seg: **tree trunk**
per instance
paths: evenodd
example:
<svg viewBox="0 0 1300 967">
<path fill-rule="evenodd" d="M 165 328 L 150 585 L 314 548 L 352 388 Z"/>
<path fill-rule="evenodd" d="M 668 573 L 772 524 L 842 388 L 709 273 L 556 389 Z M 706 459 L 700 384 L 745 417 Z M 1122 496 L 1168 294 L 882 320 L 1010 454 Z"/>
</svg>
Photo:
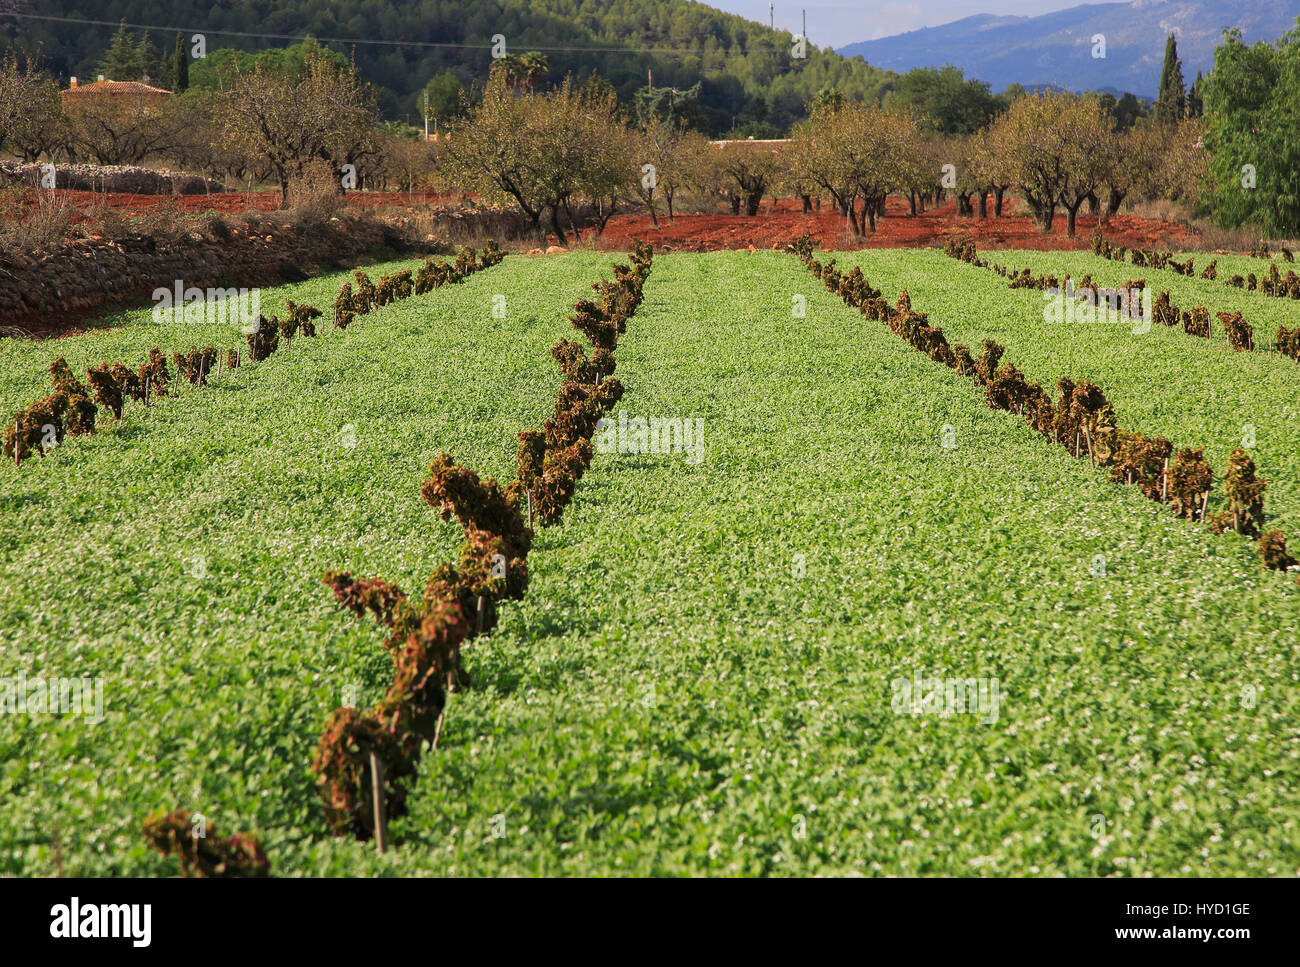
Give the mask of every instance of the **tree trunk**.
<svg viewBox="0 0 1300 967">
<path fill-rule="evenodd" d="M 813 212 L 813 207 L 811 199 L 808 194 L 801 194 L 802 206 L 802 210 L 803 214 L 808 214 Z"/>
<path fill-rule="evenodd" d="M 762 196 L 762 191 L 753 191 L 748 193 L 745 200 L 745 212 L 746 216 L 752 217 L 757 215 L 760 207 Z"/>
<path fill-rule="evenodd" d="M 567 236 L 560 225 L 558 217 L 558 205 L 551 205 L 551 225 L 557 239 L 559 245 L 566 246 L 568 242 Z"/>
<path fill-rule="evenodd" d="M 741 200 L 739 196 L 730 194 L 727 196 L 730 209 L 732 215 L 739 215 Z"/>
<path fill-rule="evenodd" d="M 909 190 L 908 197 L 910 212 L 908 213 L 912 216 L 916 216 L 918 212 L 917 194 L 915 190 Z"/>
<path fill-rule="evenodd" d="M 1099 212 L 1100 204 L 1099 199 L 1095 192 L 1090 192 L 1087 197 L 1089 207 L 1088 211 L 1090 215 L 1095 215 Z"/>
<path fill-rule="evenodd" d="M 994 210 L 994 214 L 997 219 L 1003 217 L 1003 207 L 1005 188 L 997 187 L 994 190 L 995 201 Z"/>
<path fill-rule="evenodd" d="M 988 218 L 988 204 L 989 190 L 983 189 L 978 192 L 978 217 L 982 220 Z"/>
<path fill-rule="evenodd" d="M 1065 206 L 1067 210 L 1067 236 L 1071 238 L 1075 237 L 1076 221 L 1078 211 L 1085 199 L 1079 199 L 1072 206 L 1067 204 Z"/>
<path fill-rule="evenodd" d="M 1109 217 L 1117 214 L 1120 205 L 1127 193 L 1111 188 L 1108 193 L 1105 215 Z"/>
</svg>

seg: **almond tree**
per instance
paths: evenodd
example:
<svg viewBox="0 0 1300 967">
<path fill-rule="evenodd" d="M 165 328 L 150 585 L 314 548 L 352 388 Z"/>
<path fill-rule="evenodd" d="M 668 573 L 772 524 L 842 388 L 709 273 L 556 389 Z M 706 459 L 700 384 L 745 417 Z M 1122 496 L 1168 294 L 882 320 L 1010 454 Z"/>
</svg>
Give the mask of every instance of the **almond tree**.
<svg viewBox="0 0 1300 967">
<path fill-rule="evenodd" d="M 1110 171 L 1119 161 L 1110 117 L 1094 95 L 1078 98 L 1063 98 L 1057 124 L 1060 149 L 1068 179 L 1061 191 L 1060 199 L 1067 212 L 1067 237 L 1075 237 L 1077 212 L 1085 200 L 1093 198 L 1108 178 Z"/>
<path fill-rule="evenodd" d="M 659 226 L 655 201 L 657 196 L 663 197 L 670 222 L 673 218 L 673 198 L 683 185 L 685 165 L 682 148 L 688 136 L 684 124 L 651 114 L 635 134 L 632 146 L 634 170 L 631 179 L 638 196 L 647 209 L 655 226 Z M 646 164 L 654 166 L 650 172 L 643 169 Z"/>
<path fill-rule="evenodd" d="M 795 176 L 803 184 L 820 186 L 830 193 L 840 210 L 846 214 L 855 235 L 863 235 L 863 221 L 873 231 L 887 195 L 892 191 L 927 190 L 939 180 L 938 163 L 910 115 L 849 102 L 839 106 L 831 104 L 815 109 L 812 119 L 795 129 L 789 148 Z M 856 200 L 864 201 L 861 216 L 857 213 Z"/>
<path fill-rule="evenodd" d="M 716 165 L 724 177 L 733 212 L 738 214 L 742 204 L 746 216 L 756 216 L 762 199 L 769 187 L 779 180 L 783 167 L 779 146 L 759 141 L 724 141 L 714 143 Z"/>
<path fill-rule="evenodd" d="M 355 164 L 376 151 L 375 132 L 376 111 L 372 93 L 353 68 L 338 65 L 320 51 L 308 51 L 301 76 L 258 62 L 246 71 L 236 64 L 230 85 L 219 96 L 217 115 L 231 143 L 268 161 L 280 183 L 283 203 L 287 205 L 290 181 L 300 178 L 311 161 L 325 161 L 337 171 L 345 164 Z"/>
<path fill-rule="evenodd" d="M 985 128 L 972 135 L 966 144 L 966 159 L 978 188 L 979 205 L 978 216 L 986 219 L 988 194 L 992 194 L 994 201 L 994 217 L 999 218 L 1003 217 L 1004 194 L 1014 186 L 1014 173 L 1008 160 L 999 149 L 992 128 Z"/>
<path fill-rule="evenodd" d="M 1068 94 L 1047 93 L 1019 98 L 993 123 L 990 134 L 992 149 L 1006 158 L 1015 186 L 1030 206 L 1045 234 L 1052 229 L 1058 204 L 1064 204 L 1068 213 L 1069 234 L 1073 234 L 1077 209 L 1103 180 L 1109 159 L 1110 121 L 1095 98 L 1081 98 Z"/>
<path fill-rule="evenodd" d="M 138 98 L 128 95 L 118 95 L 92 85 L 79 90 L 74 102 L 69 100 L 65 113 L 69 154 L 78 159 L 88 159 L 103 165 L 137 164 L 149 157 L 169 151 L 178 143 L 181 130 L 171 98 Z"/>
<path fill-rule="evenodd" d="M 43 153 L 47 154 L 56 149 L 61 139 L 63 119 L 57 86 L 52 78 L 34 64 L 32 58 L 10 53 L 0 63 L 0 149 L 8 148 L 28 162 L 34 161 Z"/>
<path fill-rule="evenodd" d="M 613 93 L 595 88 L 576 89 L 567 78 L 557 89 L 541 94 L 523 94 L 509 84 L 503 70 L 491 74 L 481 102 L 451 131 L 446 158 L 447 171 L 458 183 L 487 197 L 513 201 L 544 244 L 546 238 L 540 221 L 549 211 L 551 227 L 562 244 L 568 240 L 558 216 L 563 209 L 572 222 L 572 200 L 606 198 L 620 186 L 623 191 L 631 191 L 630 168 L 620 144 L 626 136 Z"/>
</svg>

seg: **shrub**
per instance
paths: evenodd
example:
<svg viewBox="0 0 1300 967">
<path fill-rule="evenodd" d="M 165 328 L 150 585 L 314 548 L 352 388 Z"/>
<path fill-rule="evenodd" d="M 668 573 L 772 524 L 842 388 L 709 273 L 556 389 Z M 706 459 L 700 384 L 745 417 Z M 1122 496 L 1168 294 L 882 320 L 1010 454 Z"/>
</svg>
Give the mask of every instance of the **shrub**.
<svg viewBox="0 0 1300 967">
<path fill-rule="evenodd" d="M 1289 329 L 1279 325 L 1276 335 L 1275 340 L 1279 352 L 1300 362 L 1300 327 Z"/>
<path fill-rule="evenodd" d="M 94 391 L 97 404 L 108 409 L 116 419 L 121 419 L 123 403 L 123 388 L 116 377 L 111 365 L 106 363 L 96 367 L 88 368 L 87 372 L 90 383 Z"/>
<path fill-rule="evenodd" d="M 259 314 L 254 327 L 254 331 L 246 334 L 246 339 L 248 344 L 250 361 L 255 362 L 263 361 L 277 350 L 279 341 L 280 327 L 278 317 L 274 316 L 269 321 L 263 316 Z"/>
<path fill-rule="evenodd" d="M 1205 499 L 1212 489 L 1214 475 L 1211 466 L 1204 458 L 1202 449 L 1185 448 L 1178 451 L 1168 471 L 1169 483 L 1168 491 L 1173 511 L 1176 516 L 1192 520 L 1201 519 L 1204 513 Z"/>
<path fill-rule="evenodd" d="M 1182 322 L 1184 330 L 1191 335 L 1206 338 L 1210 337 L 1209 311 L 1201 304 L 1189 313 L 1185 310 L 1182 314 Z"/>
<path fill-rule="evenodd" d="M 978 385 L 987 387 L 995 378 L 998 365 L 1005 350 L 1001 345 L 991 340 L 985 340 L 983 344 L 983 351 L 978 359 L 974 363 L 975 381 Z"/>
<path fill-rule="evenodd" d="M 333 305 L 333 324 L 339 328 L 346 328 L 356 316 L 357 312 L 353 299 L 351 283 L 344 283 Z"/>
<path fill-rule="evenodd" d="M 50 368 L 55 395 L 61 402 L 63 409 L 63 427 L 66 434 L 72 436 L 93 434 L 95 430 L 95 419 L 97 408 L 88 395 L 85 388 L 73 375 L 65 359 L 60 356 L 52 364 Z"/>
<path fill-rule="evenodd" d="M 1263 496 L 1267 482 L 1256 477 L 1256 466 L 1243 449 L 1237 447 L 1230 456 L 1228 469 L 1224 479 L 1224 492 L 1229 501 L 1228 513 L 1232 528 L 1240 533 L 1254 535 L 1264 523 Z"/>
<path fill-rule="evenodd" d="M 1137 484 L 1146 496 L 1153 500 L 1162 501 L 1165 497 L 1165 467 L 1173 449 L 1171 442 L 1163 438 L 1145 436 L 1139 433 L 1120 432 L 1115 435 L 1117 444 L 1111 463 L 1111 477 L 1113 481 L 1129 484 Z"/>
<path fill-rule="evenodd" d="M 205 384 L 208 376 L 216 365 L 218 350 L 212 346 L 201 349 L 197 349 L 185 354 L 173 353 L 173 359 L 179 375 L 184 377 L 193 385 Z"/>
<path fill-rule="evenodd" d="M 1171 303 L 1169 293 L 1165 291 L 1161 291 L 1153 304 L 1153 313 L 1154 321 L 1165 326 L 1176 326 L 1179 321 L 1179 309 Z"/>
<path fill-rule="evenodd" d="M 151 846 L 166 856 L 177 856 L 182 876 L 199 878 L 216 877 L 251 877 L 268 875 L 270 864 L 261 841 L 257 836 L 246 833 L 233 834 L 223 838 L 217 835 L 216 827 L 208 823 L 203 836 L 194 836 L 195 818 L 189 811 L 182 808 L 169 813 L 156 813 L 144 822 L 144 836 Z"/>
<path fill-rule="evenodd" d="M 1254 349 L 1253 334 L 1252 328 L 1244 319 L 1240 312 L 1220 312 L 1216 315 L 1223 325 L 1226 333 L 1229 344 L 1234 351 L 1250 351 Z"/>
<path fill-rule="evenodd" d="M 139 368 L 138 377 L 144 391 L 143 399 L 147 403 L 149 395 L 162 397 L 168 395 L 168 386 L 170 379 L 165 356 L 162 352 L 160 347 L 156 346 L 149 351 L 148 361 Z"/>
<path fill-rule="evenodd" d="M 1259 539 L 1259 552 L 1264 565 L 1268 569 L 1280 570 L 1284 571 L 1300 563 L 1287 553 L 1287 543 L 1284 534 L 1279 530 L 1273 529 L 1262 534 Z"/>
</svg>

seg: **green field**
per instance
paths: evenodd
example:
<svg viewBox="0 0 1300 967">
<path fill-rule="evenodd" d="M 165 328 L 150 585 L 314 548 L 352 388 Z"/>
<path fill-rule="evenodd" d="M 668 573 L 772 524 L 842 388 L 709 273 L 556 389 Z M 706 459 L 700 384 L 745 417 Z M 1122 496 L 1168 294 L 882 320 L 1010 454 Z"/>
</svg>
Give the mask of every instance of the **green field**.
<svg viewBox="0 0 1300 967">
<path fill-rule="evenodd" d="M 502 480 L 513 477 L 517 431 L 542 423 L 561 380 L 547 348 L 574 333 L 564 316 L 611 262 L 610 254 L 516 257 L 451 287 L 397 303 L 182 395 L 0 474 L 0 675 L 103 677 L 106 717 L 0 715 L 0 874 L 172 875 L 177 865 L 146 848 L 139 826 L 150 811 L 188 807 L 225 832 L 259 831 L 277 874 L 608 874 L 1295 875 L 1300 869 L 1299 591 L 1295 577 L 1263 570 L 1252 542 L 1184 522 L 985 404 L 979 390 L 832 296 L 789 253 L 660 254 L 616 355 L 628 416 L 703 419 L 705 458 L 696 465 L 679 454 L 597 454 L 560 526 L 541 531 L 528 560 L 532 581 L 524 601 L 505 605 L 500 628 L 465 653 L 473 685 L 452 697 L 439 750 L 426 754 L 389 853 L 327 834 L 310 764 L 323 723 L 350 684 L 371 704 L 392 677 L 381 634 L 338 609 L 319 576 L 331 567 L 384 576 L 414 590 L 462 539 L 418 497 L 425 465 L 438 451 Z M 954 343 L 997 339 L 1029 378 L 1093 377 L 1114 401 L 1121 426 L 1204 448 L 1218 474 L 1250 422 L 1272 522 L 1300 543 L 1300 366 L 1279 357 L 1240 354 L 1178 331 L 1046 326 L 1040 294 L 932 251 L 842 253 L 893 301 L 902 287 Z M 89 362 L 225 340 L 152 325 L 138 312 L 119 327 L 49 343 L 0 342 L 0 408 L 9 413 L 47 391 L 46 366 L 60 352 L 82 373 Z M 1182 301 L 1243 310 L 1261 333 L 1288 319 L 1289 302 L 1075 253 L 1013 253 L 998 261 L 1118 282 L 1141 274 Z M 896 713 L 893 682 L 914 675 L 998 680 L 997 715 Z M 345 274 L 262 293 L 264 307 L 287 296 L 327 308 Z M 506 318 L 492 318 L 493 295 L 506 296 Z"/>
</svg>

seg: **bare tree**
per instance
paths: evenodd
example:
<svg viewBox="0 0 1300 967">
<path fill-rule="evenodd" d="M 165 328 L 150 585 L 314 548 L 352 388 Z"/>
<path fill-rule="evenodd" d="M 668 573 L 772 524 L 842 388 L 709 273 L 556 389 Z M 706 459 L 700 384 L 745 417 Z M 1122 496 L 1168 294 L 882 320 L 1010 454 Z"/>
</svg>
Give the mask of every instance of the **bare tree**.
<svg viewBox="0 0 1300 967">
<path fill-rule="evenodd" d="M 231 145 L 266 159 L 279 181 L 284 204 L 288 203 L 290 181 L 301 176 L 312 160 L 328 162 L 338 172 L 344 164 L 357 164 L 377 150 L 375 131 L 376 112 L 372 93 L 352 68 L 341 67 L 317 51 L 308 55 L 303 76 L 294 77 L 259 63 L 247 72 L 237 68 L 232 83 L 219 97 L 217 116 Z"/>
<path fill-rule="evenodd" d="M 42 154 L 50 154 L 59 146 L 64 137 L 63 120 L 57 85 L 51 77 L 36 66 L 32 58 L 12 52 L 0 61 L 0 149 L 7 147 L 28 162 L 35 161 Z"/>
</svg>

